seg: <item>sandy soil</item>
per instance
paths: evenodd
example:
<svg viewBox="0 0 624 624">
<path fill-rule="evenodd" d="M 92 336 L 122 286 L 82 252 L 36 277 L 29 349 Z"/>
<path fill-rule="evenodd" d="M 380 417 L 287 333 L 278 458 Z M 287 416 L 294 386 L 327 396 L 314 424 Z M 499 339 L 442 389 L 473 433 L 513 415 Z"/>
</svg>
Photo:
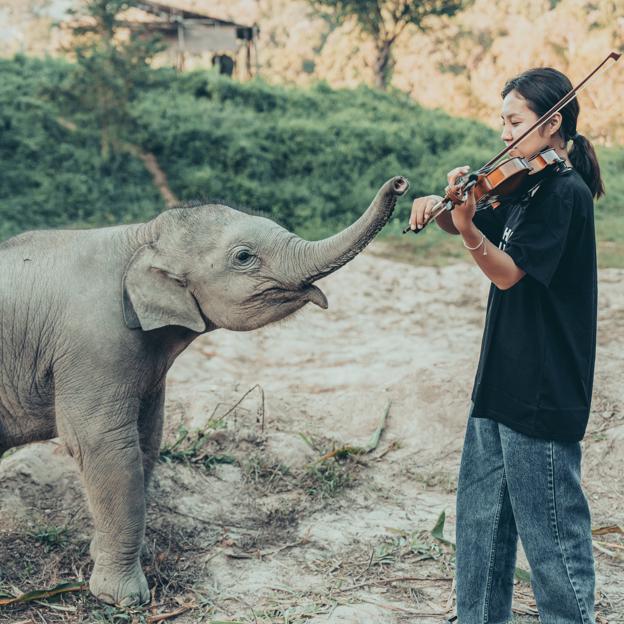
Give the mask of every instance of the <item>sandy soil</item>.
<svg viewBox="0 0 624 624">
<path fill-rule="evenodd" d="M 439 623 L 454 611 L 453 573 L 454 490 L 471 385 L 478 355 L 488 284 L 475 267 L 463 264 L 441 268 L 415 268 L 381 257 L 384 245 L 380 243 L 320 284 L 331 302 L 328 312 L 309 306 L 291 320 L 251 333 L 215 332 L 196 341 L 175 363 L 168 380 L 165 458 L 156 471 L 149 508 L 144 565 L 155 594 L 151 610 L 124 612 L 99 606 L 83 592 L 52 604 L 32 603 L 0 611 L 0 622 L 50 622 L 143 621 L 189 607 L 175 622 L 384 623 Z M 0 592 L 17 593 L 86 577 L 90 566 L 87 551 L 91 526 L 75 468 L 56 441 L 22 448 L 0 461 Z M 593 414 L 585 442 L 584 479 L 596 527 L 624 526 L 624 385 L 624 270 L 603 270 L 600 275 L 600 327 Z M 619 533 L 606 533 L 595 537 L 600 623 L 624 622 L 624 541 Z M 529 583 L 517 581 L 514 602 L 518 622 L 538 622 Z M 386 413 L 385 427 L 376 448 L 365 451 Z M 443 541 L 431 533 L 443 511 L 446 518 Z"/>
</svg>

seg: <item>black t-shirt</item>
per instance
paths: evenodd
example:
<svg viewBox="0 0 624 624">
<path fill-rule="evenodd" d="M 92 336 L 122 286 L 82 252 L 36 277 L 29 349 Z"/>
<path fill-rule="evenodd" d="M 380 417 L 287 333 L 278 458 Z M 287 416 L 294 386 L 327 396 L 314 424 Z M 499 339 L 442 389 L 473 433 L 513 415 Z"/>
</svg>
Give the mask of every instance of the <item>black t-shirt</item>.
<svg viewBox="0 0 624 624">
<path fill-rule="evenodd" d="M 473 416 L 492 419 L 529 436 L 561 441 L 580 441 L 584 435 L 591 405 L 596 339 L 597 295 L 596 253 L 592 194 L 576 170 L 569 169 L 545 179 L 531 198 L 522 202 L 476 212 L 474 222 L 487 238 L 506 252 L 526 274 L 511 289 L 501 290 L 491 284 L 481 354 L 473 391 Z"/>
</svg>

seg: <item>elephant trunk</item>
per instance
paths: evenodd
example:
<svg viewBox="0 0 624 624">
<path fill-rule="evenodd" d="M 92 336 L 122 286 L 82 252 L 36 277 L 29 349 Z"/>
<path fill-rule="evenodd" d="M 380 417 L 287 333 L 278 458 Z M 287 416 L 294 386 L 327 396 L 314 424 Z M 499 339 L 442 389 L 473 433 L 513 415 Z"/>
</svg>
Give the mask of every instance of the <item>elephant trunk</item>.
<svg viewBox="0 0 624 624">
<path fill-rule="evenodd" d="M 404 177 L 398 176 L 387 181 L 379 190 L 366 212 L 353 224 L 334 236 L 318 241 L 303 241 L 300 260 L 305 277 L 303 282 L 309 284 L 333 272 L 348 262 L 361 252 L 390 219 L 398 198 L 404 194 L 409 188 L 409 183 Z"/>
</svg>

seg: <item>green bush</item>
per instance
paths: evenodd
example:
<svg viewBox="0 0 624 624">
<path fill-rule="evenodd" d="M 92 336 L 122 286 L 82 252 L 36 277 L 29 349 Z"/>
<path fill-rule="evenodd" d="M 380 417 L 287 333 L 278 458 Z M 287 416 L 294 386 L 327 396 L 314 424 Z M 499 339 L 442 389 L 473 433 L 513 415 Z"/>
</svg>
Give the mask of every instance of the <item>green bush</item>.
<svg viewBox="0 0 624 624">
<path fill-rule="evenodd" d="M 100 156 L 100 134 L 86 111 L 68 118 L 63 109 L 60 87 L 69 70 L 69 66 L 56 60 L 39 61 L 19 57 L 12 61 L 0 60 L 0 207 L 0 237 L 5 238 L 24 230 L 65 226 L 106 225 L 148 218 L 161 210 L 161 199 L 142 163 L 127 154 L 114 154 L 105 160 Z"/>
<path fill-rule="evenodd" d="M 424 109 L 399 92 L 385 94 L 363 87 L 352 90 L 333 90 L 323 83 L 307 90 L 270 86 L 258 80 L 244 85 L 208 72 L 177 73 L 169 69 L 151 70 L 128 107 L 131 116 L 123 140 L 155 155 L 174 193 L 182 200 L 215 199 L 265 212 L 288 227 L 310 238 L 325 236 L 355 219 L 364 210 L 382 183 L 393 175 L 405 175 L 411 182 L 409 198 L 442 191 L 448 169 L 463 164 L 480 165 L 501 147 L 496 132 L 476 122 L 451 117 L 441 112 Z M 20 56 L 0 62 L 0 235 L 1 239 L 29 228 L 99 225 L 146 220 L 165 208 L 162 200 L 142 162 L 128 152 L 103 153 L 96 117 L 88 110 L 82 110 L 68 89 L 73 65 L 54 59 L 37 60 Z M 604 149 L 599 152 L 609 194 L 598 203 L 599 220 L 617 218 L 623 189 L 624 149 Z M 396 232 L 407 217 L 410 201 L 402 200 L 389 233 Z"/>
</svg>

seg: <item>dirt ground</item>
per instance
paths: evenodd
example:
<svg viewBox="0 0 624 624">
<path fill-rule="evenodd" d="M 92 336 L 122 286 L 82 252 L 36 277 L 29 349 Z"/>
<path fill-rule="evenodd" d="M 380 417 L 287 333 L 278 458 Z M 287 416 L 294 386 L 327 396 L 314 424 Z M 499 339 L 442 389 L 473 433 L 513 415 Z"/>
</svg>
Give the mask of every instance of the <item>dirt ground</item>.
<svg viewBox="0 0 624 624">
<path fill-rule="evenodd" d="M 414 267 L 382 257 L 387 250 L 380 241 L 350 264 L 320 283 L 331 304 L 326 312 L 310 305 L 290 320 L 249 334 L 218 331 L 197 340 L 176 362 L 168 378 L 166 435 L 149 502 L 144 564 L 153 595 L 151 607 L 126 611 L 100 605 L 84 591 L 0 608 L 0 622 L 212 622 L 340 624 L 437 623 L 454 612 L 453 557 L 456 476 L 472 382 L 478 355 L 488 284 L 476 268 L 466 263 L 442 268 Z M 91 526 L 77 472 L 57 441 L 20 448 L 0 461 L 0 593 L 11 595 L 89 578 L 88 546 Z M 593 412 L 584 447 L 584 484 L 592 507 L 594 528 L 607 528 L 595 537 L 599 623 L 624 622 L 624 536 L 614 531 L 624 526 L 624 384 L 624 270 L 603 270 L 600 274 L 600 325 Z M 517 622 L 538 622 L 530 585 L 520 571 L 513 602 Z M 528 570 L 521 555 L 518 567 Z"/>
</svg>

